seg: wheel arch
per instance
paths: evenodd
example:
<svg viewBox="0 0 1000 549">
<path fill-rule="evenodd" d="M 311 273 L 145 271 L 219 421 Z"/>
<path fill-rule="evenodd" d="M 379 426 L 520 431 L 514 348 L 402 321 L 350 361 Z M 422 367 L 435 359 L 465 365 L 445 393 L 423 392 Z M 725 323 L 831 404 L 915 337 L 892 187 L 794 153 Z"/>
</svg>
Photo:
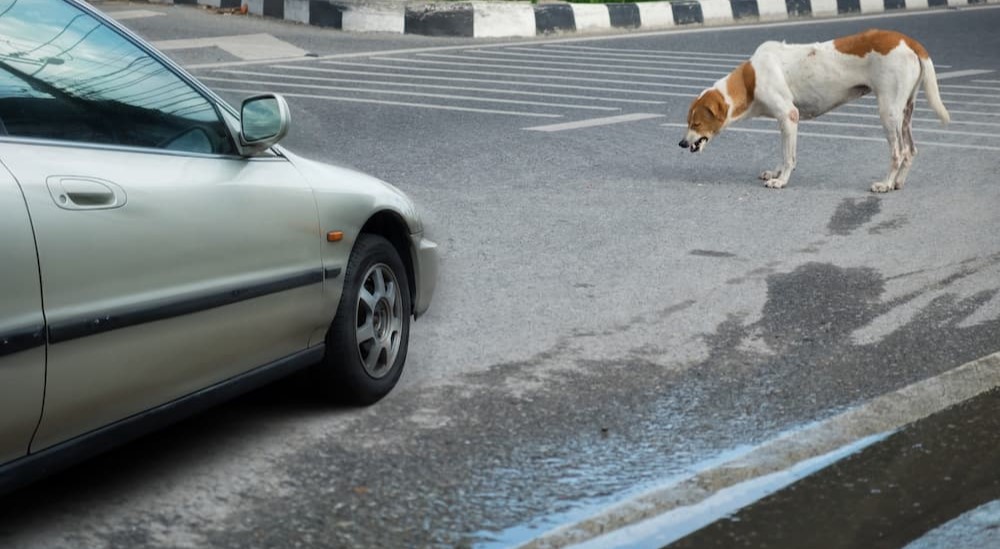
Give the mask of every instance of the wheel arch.
<svg viewBox="0 0 1000 549">
<path fill-rule="evenodd" d="M 410 241 L 408 225 L 400 214 L 390 210 L 380 210 L 372 215 L 361 228 L 360 234 L 372 234 L 381 236 L 390 242 L 402 261 L 406 270 L 410 300 L 411 315 L 416 306 L 416 299 L 417 285 L 412 246 Z"/>
</svg>

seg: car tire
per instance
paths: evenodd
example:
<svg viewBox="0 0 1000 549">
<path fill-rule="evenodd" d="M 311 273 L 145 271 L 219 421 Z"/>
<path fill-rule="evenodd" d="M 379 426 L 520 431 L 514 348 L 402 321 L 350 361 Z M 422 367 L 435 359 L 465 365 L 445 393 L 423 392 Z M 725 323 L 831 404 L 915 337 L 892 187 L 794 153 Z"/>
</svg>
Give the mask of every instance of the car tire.
<svg viewBox="0 0 1000 549">
<path fill-rule="evenodd" d="M 402 372 L 407 353 L 411 313 L 410 292 L 406 269 L 396 250 L 390 242 L 381 236 L 362 233 L 356 241 L 345 272 L 344 286 L 336 314 L 327 334 L 325 358 L 316 367 L 321 390 L 328 395 L 359 405 L 371 405 L 387 395 L 396 384 Z"/>
</svg>

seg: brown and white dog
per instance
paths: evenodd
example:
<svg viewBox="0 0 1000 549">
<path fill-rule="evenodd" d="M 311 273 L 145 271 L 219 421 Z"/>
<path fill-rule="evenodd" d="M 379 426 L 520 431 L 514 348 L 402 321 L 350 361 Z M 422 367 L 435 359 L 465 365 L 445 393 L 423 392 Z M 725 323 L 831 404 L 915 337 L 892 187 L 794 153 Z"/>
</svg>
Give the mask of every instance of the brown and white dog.
<svg viewBox="0 0 1000 549">
<path fill-rule="evenodd" d="M 912 118 L 917 90 L 922 81 L 928 103 L 943 123 L 947 124 L 950 117 L 940 98 L 934 66 L 926 49 L 914 39 L 894 31 L 869 30 L 861 33 L 815 44 L 788 44 L 771 40 L 760 45 L 750 59 L 700 94 L 689 107 L 687 133 L 679 145 L 693 152 L 700 152 L 712 138 L 734 121 L 759 116 L 774 118 L 778 121 L 783 141 L 783 164 L 774 171 L 765 171 L 759 176 L 769 188 L 784 188 L 796 164 L 797 122 L 814 118 L 838 106 L 872 92 L 877 96 L 879 114 L 891 149 L 891 169 L 885 180 L 876 182 L 870 187 L 874 193 L 902 189 L 917 151 L 912 136 Z"/>
</svg>

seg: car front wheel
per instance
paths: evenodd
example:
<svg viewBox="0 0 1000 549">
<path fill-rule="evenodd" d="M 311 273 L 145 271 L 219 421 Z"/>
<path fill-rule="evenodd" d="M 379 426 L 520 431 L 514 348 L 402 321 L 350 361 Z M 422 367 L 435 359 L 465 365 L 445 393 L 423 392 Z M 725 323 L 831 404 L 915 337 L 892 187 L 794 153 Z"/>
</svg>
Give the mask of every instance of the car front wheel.
<svg viewBox="0 0 1000 549">
<path fill-rule="evenodd" d="M 362 405 L 372 404 L 387 395 L 398 381 L 406 358 L 411 314 L 411 304 L 407 273 L 397 252 L 390 242 L 381 236 L 362 233 L 356 242 L 346 269 L 344 287 L 336 315 L 328 332 L 326 356 L 317 367 L 323 390 Z"/>
</svg>

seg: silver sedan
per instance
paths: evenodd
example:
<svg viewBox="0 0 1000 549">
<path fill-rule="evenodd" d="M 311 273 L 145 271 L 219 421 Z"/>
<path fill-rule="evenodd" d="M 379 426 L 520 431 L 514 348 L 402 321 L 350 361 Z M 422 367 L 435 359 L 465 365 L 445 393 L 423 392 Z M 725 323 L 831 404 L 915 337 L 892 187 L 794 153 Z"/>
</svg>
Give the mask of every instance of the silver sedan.
<svg viewBox="0 0 1000 549">
<path fill-rule="evenodd" d="M 436 245 L 427 239 L 413 203 L 396 188 L 360 173 L 303 159 L 276 145 L 289 129 L 289 108 L 279 95 L 262 95 L 245 100 L 239 112 L 127 30 L 78 0 L 20 0 L 0 6 L 0 383 L 0 492 L 300 368 L 312 368 L 320 390 L 366 405 L 379 400 L 395 386 L 406 359 L 410 322 L 428 308 L 436 278 Z"/>
</svg>

